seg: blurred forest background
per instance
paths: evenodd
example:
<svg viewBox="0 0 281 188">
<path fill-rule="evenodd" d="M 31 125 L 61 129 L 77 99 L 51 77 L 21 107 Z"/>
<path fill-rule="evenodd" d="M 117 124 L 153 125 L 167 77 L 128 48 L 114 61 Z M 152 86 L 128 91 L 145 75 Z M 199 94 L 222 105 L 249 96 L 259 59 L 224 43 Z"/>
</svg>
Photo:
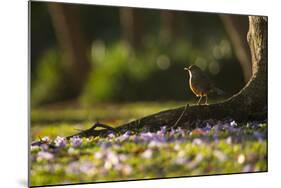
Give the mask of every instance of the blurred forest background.
<svg viewBox="0 0 281 188">
<path fill-rule="evenodd" d="M 192 64 L 196 64 L 210 75 L 218 87 L 224 90 L 230 96 L 242 88 L 251 75 L 250 53 L 246 38 L 248 27 L 248 16 L 215 14 L 205 13 L 118 7 L 38 2 L 31 2 L 31 107 L 38 107 L 51 104 L 72 103 L 89 106 L 101 103 L 121 103 L 141 101 L 196 101 L 195 97 L 188 88 L 188 77 L 183 68 Z"/>
</svg>

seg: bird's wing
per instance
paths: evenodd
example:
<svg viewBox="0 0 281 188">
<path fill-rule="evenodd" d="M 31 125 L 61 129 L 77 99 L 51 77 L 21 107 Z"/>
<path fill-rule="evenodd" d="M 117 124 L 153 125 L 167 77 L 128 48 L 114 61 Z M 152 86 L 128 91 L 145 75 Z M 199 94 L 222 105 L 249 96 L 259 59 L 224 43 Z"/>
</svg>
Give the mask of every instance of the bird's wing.
<svg viewBox="0 0 281 188">
<path fill-rule="evenodd" d="M 206 90 L 207 90 L 207 91 L 212 89 L 214 86 L 214 84 L 210 78 L 206 73 L 202 71 L 201 73 L 200 71 L 200 76 L 198 78 L 200 79 L 200 83 L 202 83 L 202 87 Z"/>
</svg>

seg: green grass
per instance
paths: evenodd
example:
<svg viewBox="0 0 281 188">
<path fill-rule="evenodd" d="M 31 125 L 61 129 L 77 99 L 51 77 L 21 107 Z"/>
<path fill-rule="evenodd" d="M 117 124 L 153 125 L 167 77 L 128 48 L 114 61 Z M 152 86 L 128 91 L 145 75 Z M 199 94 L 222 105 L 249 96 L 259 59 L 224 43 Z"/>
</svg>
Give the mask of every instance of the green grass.
<svg viewBox="0 0 281 188">
<path fill-rule="evenodd" d="M 67 107 L 56 106 L 52 106 L 47 108 L 36 108 L 32 109 L 31 114 L 31 122 L 35 125 L 41 123 L 64 122 L 93 122 L 97 120 L 106 121 L 115 121 L 113 120 L 122 121 L 127 121 L 131 119 L 139 118 L 139 117 L 167 109 L 185 105 L 187 102 L 158 102 L 160 103 L 152 102 L 140 102 L 136 103 L 112 104 L 97 104 L 92 107 L 80 107 L 76 105 L 70 105 Z"/>
<path fill-rule="evenodd" d="M 83 143 L 79 147 L 75 148 L 69 143 L 63 148 L 53 154 L 52 159 L 44 159 L 37 154 L 42 150 L 37 147 L 32 147 L 31 162 L 31 186 L 41 185 L 111 181 L 137 179 L 173 177 L 246 172 L 267 171 L 267 143 L 266 139 L 259 139 L 255 135 L 260 134 L 266 137 L 267 133 L 267 124 L 259 124 L 255 128 L 242 124 L 237 126 L 242 130 L 233 132 L 221 129 L 216 134 L 213 128 L 207 132 L 198 131 L 198 129 L 192 130 L 184 130 L 185 135 L 165 133 L 162 138 L 166 138 L 169 140 L 163 142 L 145 141 L 137 141 L 138 135 L 133 134 L 124 140 L 120 140 L 121 137 L 95 138 L 87 139 L 83 137 Z M 40 137 L 49 136 L 52 140 L 57 136 L 67 136 L 78 132 L 74 129 L 84 129 L 90 127 L 92 122 L 95 118 L 99 118 L 108 123 L 115 125 L 119 125 L 120 123 L 171 107 L 175 107 L 180 104 L 174 103 L 160 103 L 162 104 L 136 103 L 138 104 L 114 105 L 107 105 L 102 108 L 101 106 L 91 109 L 72 108 L 64 109 L 40 109 L 32 111 L 32 118 L 31 133 L 32 141 Z"/>
</svg>

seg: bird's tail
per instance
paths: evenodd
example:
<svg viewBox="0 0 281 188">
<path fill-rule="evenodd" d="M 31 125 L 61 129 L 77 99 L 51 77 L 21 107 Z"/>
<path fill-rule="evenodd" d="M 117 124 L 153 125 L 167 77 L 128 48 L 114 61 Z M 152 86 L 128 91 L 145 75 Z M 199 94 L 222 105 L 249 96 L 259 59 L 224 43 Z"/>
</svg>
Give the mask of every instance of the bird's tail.
<svg viewBox="0 0 281 188">
<path fill-rule="evenodd" d="M 222 90 L 218 88 L 217 89 L 216 87 L 212 89 L 212 92 L 216 93 L 218 95 L 225 95 L 226 93 Z"/>
</svg>

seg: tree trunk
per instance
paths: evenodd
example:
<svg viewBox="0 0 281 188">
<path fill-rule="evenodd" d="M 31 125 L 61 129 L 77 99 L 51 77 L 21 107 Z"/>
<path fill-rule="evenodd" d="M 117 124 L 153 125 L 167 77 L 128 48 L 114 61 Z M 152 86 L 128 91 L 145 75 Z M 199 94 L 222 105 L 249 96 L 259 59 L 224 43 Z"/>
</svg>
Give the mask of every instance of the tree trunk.
<svg viewBox="0 0 281 188">
<path fill-rule="evenodd" d="M 143 25 L 143 21 L 142 16 L 140 11 L 142 11 L 140 9 L 124 7 L 123 7 L 121 8 L 120 9 L 120 16 L 121 32 L 123 40 L 127 42 L 131 47 L 138 48 L 142 47 L 142 39 Z"/>
<path fill-rule="evenodd" d="M 83 36 L 80 30 L 79 21 L 79 16 L 78 11 L 76 7 L 72 5 L 57 3 L 51 3 L 48 8 L 51 16 L 56 33 L 57 38 L 60 46 L 63 53 L 64 73 L 66 74 L 67 80 L 69 84 L 74 95 L 78 95 L 81 90 L 89 72 L 90 64 L 87 57 L 87 50 Z"/>
<path fill-rule="evenodd" d="M 160 12 L 161 20 L 161 25 L 162 25 L 160 34 L 162 41 L 169 43 L 170 42 L 175 38 L 176 38 L 178 30 L 177 29 L 177 22 L 176 13 L 171 11 L 164 10 Z"/>
<path fill-rule="evenodd" d="M 242 16 L 234 15 L 221 15 L 220 17 L 225 27 L 225 29 L 232 43 L 233 48 L 236 56 L 239 61 L 241 68 L 242 69 L 245 83 L 247 83 L 251 77 L 252 74 L 251 65 L 250 49 L 248 44 L 246 40 L 244 39 L 246 38 L 249 26 L 248 20 L 241 17 Z"/>
<path fill-rule="evenodd" d="M 200 120 L 215 119 L 220 120 L 226 118 L 231 118 L 237 121 L 262 120 L 267 120 L 267 17 L 251 16 L 249 18 L 249 29 L 247 37 L 251 51 L 252 59 L 252 77 L 242 90 L 225 101 L 219 103 L 208 105 L 197 105 L 187 106 L 187 108 L 181 107 L 164 111 L 144 117 L 120 126 L 115 130 L 122 133 L 128 130 L 138 130 L 145 128 L 152 130 L 156 130 L 163 126 L 171 127 L 175 125 L 183 127 L 192 127 L 193 122 L 196 120 Z M 108 130 L 93 130 L 100 125 L 98 123 L 89 129 L 79 133 L 76 135 L 83 136 L 107 135 Z M 179 117 L 181 117 L 179 122 L 178 123 Z"/>
</svg>

